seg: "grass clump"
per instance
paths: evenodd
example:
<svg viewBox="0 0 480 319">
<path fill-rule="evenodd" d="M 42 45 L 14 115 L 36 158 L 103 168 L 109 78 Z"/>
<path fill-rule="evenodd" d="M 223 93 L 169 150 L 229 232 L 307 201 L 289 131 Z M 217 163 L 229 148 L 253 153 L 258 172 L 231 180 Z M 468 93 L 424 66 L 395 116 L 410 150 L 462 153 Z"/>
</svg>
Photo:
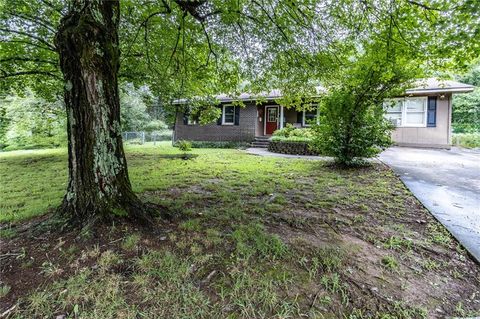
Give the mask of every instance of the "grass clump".
<svg viewBox="0 0 480 319">
<path fill-rule="evenodd" d="M 179 225 L 180 229 L 187 231 L 192 231 L 199 232 L 201 229 L 200 219 L 190 219 L 188 220 L 183 222 Z"/>
<path fill-rule="evenodd" d="M 141 239 L 140 235 L 138 234 L 131 234 L 124 238 L 123 242 L 122 240 L 122 245 L 121 245 L 124 250 L 130 251 L 135 249 L 138 245 Z"/>
<path fill-rule="evenodd" d="M 399 265 L 399 264 L 397 260 L 394 256 L 388 255 L 386 256 L 384 256 L 381 261 L 384 266 L 388 269 L 390 270 L 394 270 L 398 269 Z"/>
<path fill-rule="evenodd" d="M 235 254 L 242 259 L 248 259 L 255 255 L 261 258 L 275 259 L 285 256 L 288 250 L 287 247 L 277 235 L 267 233 L 262 225 L 257 223 L 253 223 L 248 225 L 242 225 L 235 230 L 232 234 L 232 238 L 235 243 Z"/>
<path fill-rule="evenodd" d="M 427 233 L 431 241 L 435 243 L 440 244 L 445 246 L 449 246 L 452 242 L 452 238 L 450 234 L 441 224 L 437 223 L 429 223 L 427 226 Z"/>
</svg>

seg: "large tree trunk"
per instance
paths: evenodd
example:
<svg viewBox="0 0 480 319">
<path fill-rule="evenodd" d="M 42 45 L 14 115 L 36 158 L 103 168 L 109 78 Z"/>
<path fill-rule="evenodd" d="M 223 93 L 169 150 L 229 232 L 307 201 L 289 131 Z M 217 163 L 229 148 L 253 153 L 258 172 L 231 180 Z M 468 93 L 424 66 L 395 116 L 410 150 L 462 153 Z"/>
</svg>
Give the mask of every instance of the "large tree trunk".
<svg viewBox="0 0 480 319">
<path fill-rule="evenodd" d="M 149 220 L 146 210 L 131 188 L 121 137 L 119 96 L 117 78 L 120 54 L 118 36 L 119 10 L 119 2 L 114 0 L 105 1 L 99 0 L 74 0 L 67 15 L 63 18 L 55 39 L 65 83 L 64 96 L 68 121 L 68 134 L 69 176 L 67 193 L 59 210 L 68 216 L 73 222 L 86 223 L 102 218 L 110 218 L 115 215 L 120 215 L 143 221 Z"/>
</svg>

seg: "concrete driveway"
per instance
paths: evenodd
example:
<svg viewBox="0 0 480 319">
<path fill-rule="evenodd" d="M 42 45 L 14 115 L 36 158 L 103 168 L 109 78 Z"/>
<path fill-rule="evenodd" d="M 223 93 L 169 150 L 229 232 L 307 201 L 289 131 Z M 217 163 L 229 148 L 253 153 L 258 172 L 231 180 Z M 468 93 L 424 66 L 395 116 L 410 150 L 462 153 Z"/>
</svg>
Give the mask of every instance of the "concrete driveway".
<svg viewBox="0 0 480 319">
<path fill-rule="evenodd" d="M 380 154 L 380 160 L 389 165 L 401 178 L 406 185 L 412 192 L 430 211 L 462 244 L 474 257 L 480 263 L 480 151 L 467 150 L 456 148 L 449 150 L 424 149 L 400 147 L 392 147 Z"/>
</svg>

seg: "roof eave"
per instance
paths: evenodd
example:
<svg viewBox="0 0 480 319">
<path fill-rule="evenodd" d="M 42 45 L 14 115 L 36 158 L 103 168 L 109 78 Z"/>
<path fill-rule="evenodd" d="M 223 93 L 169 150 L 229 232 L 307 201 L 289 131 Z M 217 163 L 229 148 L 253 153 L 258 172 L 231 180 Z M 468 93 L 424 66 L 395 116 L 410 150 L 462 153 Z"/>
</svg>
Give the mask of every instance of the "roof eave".
<svg viewBox="0 0 480 319">
<path fill-rule="evenodd" d="M 447 93 L 469 93 L 474 91 L 474 87 L 466 87 L 464 88 L 446 88 L 426 89 L 408 89 L 406 90 L 406 94 L 426 94 Z"/>
</svg>

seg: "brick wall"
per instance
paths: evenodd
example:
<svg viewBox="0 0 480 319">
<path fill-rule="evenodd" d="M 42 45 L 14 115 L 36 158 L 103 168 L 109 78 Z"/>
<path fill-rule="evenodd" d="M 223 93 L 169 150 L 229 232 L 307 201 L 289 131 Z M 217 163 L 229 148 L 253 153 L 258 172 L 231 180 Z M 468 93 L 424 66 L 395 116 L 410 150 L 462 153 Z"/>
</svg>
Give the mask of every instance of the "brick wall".
<svg viewBox="0 0 480 319">
<path fill-rule="evenodd" d="M 241 107 L 239 113 L 239 125 L 218 125 L 215 123 L 204 125 L 185 125 L 183 121 L 183 114 L 179 113 L 176 120 L 175 130 L 174 134 L 176 140 L 210 141 L 252 141 L 255 137 L 255 128 L 257 117 L 257 109 L 255 105 L 251 104 L 247 104 L 245 107 Z"/>
</svg>

